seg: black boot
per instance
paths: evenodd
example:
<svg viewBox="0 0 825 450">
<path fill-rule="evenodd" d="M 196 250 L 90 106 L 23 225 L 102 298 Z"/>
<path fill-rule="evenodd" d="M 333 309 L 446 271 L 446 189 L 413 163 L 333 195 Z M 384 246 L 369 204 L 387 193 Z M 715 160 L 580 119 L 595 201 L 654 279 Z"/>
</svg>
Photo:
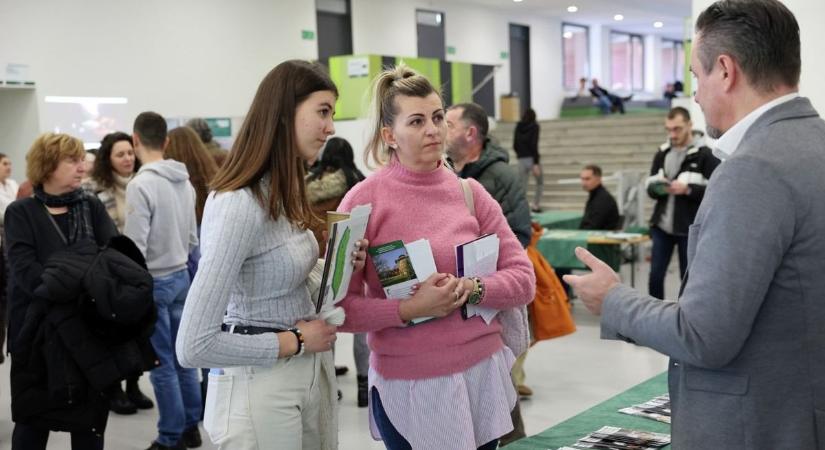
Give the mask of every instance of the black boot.
<svg viewBox="0 0 825 450">
<path fill-rule="evenodd" d="M 110 398 L 110 410 L 116 414 L 127 415 L 135 414 L 137 412 L 137 408 L 135 404 L 131 402 L 118 383 L 117 387 L 112 392 Z"/>
<path fill-rule="evenodd" d="M 199 448 L 202 444 L 202 439 L 197 425 L 189 428 L 184 431 L 178 444 L 179 447 L 190 448 Z"/>
<path fill-rule="evenodd" d="M 149 409 L 153 408 L 154 404 L 151 399 L 150 399 L 141 392 L 138 385 L 138 378 L 136 378 L 127 380 L 127 384 L 126 395 L 131 402 L 139 409 Z"/>
<path fill-rule="evenodd" d="M 368 380 L 367 376 L 362 376 L 358 375 L 357 378 L 358 393 L 357 394 L 357 407 L 368 407 Z"/>
</svg>

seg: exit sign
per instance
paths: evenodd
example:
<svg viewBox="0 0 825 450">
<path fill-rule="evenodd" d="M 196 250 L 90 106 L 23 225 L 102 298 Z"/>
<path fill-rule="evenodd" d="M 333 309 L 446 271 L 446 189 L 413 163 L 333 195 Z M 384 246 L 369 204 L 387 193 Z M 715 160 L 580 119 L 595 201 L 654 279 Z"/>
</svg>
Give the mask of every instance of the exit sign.
<svg viewBox="0 0 825 450">
<path fill-rule="evenodd" d="M 503 59 L 508 59 L 509 55 L 509 53 L 505 51 L 501 51 L 503 52 L 500 52 L 500 58 Z"/>
<path fill-rule="evenodd" d="M 302 30 L 301 35 L 302 39 L 305 40 L 314 40 L 315 38 L 315 32 L 311 30 Z"/>
</svg>

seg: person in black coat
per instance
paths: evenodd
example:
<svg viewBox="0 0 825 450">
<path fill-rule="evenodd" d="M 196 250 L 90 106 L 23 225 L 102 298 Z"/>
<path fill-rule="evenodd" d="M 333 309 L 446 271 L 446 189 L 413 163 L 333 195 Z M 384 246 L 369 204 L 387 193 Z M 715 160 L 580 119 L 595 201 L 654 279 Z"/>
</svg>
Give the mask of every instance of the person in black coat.
<svg viewBox="0 0 825 450">
<path fill-rule="evenodd" d="M 618 230 L 621 226 L 619 213 L 617 204 L 614 198 L 604 187 L 601 182 L 602 178 L 602 171 L 600 167 L 595 165 L 588 165 L 580 172 L 580 179 L 583 189 L 589 192 L 589 196 L 585 208 L 584 215 L 580 224 L 579 229 L 586 230 Z"/>
<path fill-rule="evenodd" d="M 519 170 L 525 193 L 527 192 L 528 182 L 531 175 L 535 177 L 536 185 L 534 200 L 530 207 L 533 212 L 541 212 L 541 208 L 540 204 L 543 190 L 543 175 L 540 164 L 539 147 L 538 149 L 540 127 L 536 119 L 536 114 L 533 109 L 528 108 L 515 128 L 513 146 L 519 162 Z"/>
<path fill-rule="evenodd" d="M 12 439 L 12 450 L 45 450 L 50 430 L 71 432 L 72 449 L 103 449 L 103 433 L 108 415 L 109 399 L 101 392 L 79 386 L 70 389 L 59 399 L 49 389 L 57 374 L 47 372 L 42 350 L 61 344 L 38 328 L 25 327 L 28 314 L 35 314 L 34 305 L 44 303 L 33 293 L 41 284 L 41 275 L 50 256 L 77 242 L 90 240 L 101 246 L 119 233 L 100 201 L 84 193 L 80 186 L 85 173 L 84 162 L 85 151 L 81 141 L 65 134 L 46 133 L 36 139 L 27 156 L 27 176 L 34 187 L 34 197 L 16 201 L 9 206 L 5 215 L 5 227 L 8 250 L 8 263 L 10 272 L 8 346 L 11 357 L 11 380 L 12 418 L 15 423 Z M 72 363 L 66 359 L 64 366 Z"/>
</svg>

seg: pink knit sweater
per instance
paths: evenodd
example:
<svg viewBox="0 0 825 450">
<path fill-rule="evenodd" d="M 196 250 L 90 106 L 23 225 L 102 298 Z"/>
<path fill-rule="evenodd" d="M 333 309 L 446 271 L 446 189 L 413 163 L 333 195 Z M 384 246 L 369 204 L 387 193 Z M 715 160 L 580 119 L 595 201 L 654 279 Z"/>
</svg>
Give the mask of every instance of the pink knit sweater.
<svg viewBox="0 0 825 450">
<path fill-rule="evenodd" d="M 411 171 L 394 159 L 388 165 L 351 189 L 339 206 L 338 211 L 349 211 L 357 205 L 372 203 L 372 211 L 366 233 L 371 247 L 397 240 L 409 243 L 422 238 L 429 239 L 438 272 L 456 274 L 454 247 L 486 233 L 496 233 L 500 239 L 498 270 L 495 274 L 482 278 L 487 291 L 481 306 L 504 309 L 529 303 L 533 299 L 535 288 L 535 275 L 528 257 L 509 227 L 498 203 L 475 180 L 470 180 L 477 216 L 472 216 L 465 204 L 461 185 L 456 175 L 443 166 L 425 173 Z M 368 342 L 372 352 L 369 363 L 382 377 L 396 379 L 421 379 L 462 372 L 495 353 L 503 346 L 500 334 L 501 326 L 496 318 L 489 326 L 478 316 L 463 321 L 458 310 L 443 318 L 413 326 L 405 326 L 399 316 L 399 301 L 386 299 L 373 264 L 368 258 L 365 270 L 353 276 L 347 297 L 341 303 L 346 311 L 346 320 L 340 330 L 350 332 L 368 332 Z"/>
</svg>

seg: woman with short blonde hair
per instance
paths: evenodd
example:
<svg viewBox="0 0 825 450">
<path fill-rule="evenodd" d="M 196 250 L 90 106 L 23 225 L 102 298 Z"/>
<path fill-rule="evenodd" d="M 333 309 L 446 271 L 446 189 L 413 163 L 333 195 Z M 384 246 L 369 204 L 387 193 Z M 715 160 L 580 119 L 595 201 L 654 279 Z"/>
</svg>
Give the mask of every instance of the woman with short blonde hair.
<svg viewBox="0 0 825 450">
<path fill-rule="evenodd" d="M 10 302 L 8 350 L 11 354 L 12 415 L 15 425 L 12 440 L 13 450 L 45 449 L 50 430 L 72 432 L 72 449 L 102 449 L 104 432 L 109 408 L 109 398 L 86 382 L 70 377 L 65 364 L 49 365 L 63 341 L 55 335 L 47 346 L 41 343 L 42 337 L 36 331 L 47 321 L 37 319 L 43 305 L 43 299 L 33 293 L 41 284 L 45 265 L 53 254 L 71 252 L 72 245 L 84 241 L 92 241 L 99 246 L 106 245 L 118 232 L 101 202 L 80 187 L 85 171 L 84 161 L 85 151 L 81 141 L 66 134 L 46 133 L 36 139 L 26 157 L 28 177 L 34 187 L 34 196 L 15 201 L 6 210 L 6 230 L 10 275 Z M 62 299 L 71 313 L 73 304 L 80 303 L 80 299 Z M 96 343 L 91 342 L 89 358 L 98 358 Z M 68 398 L 59 395 L 65 388 Z"/>
</svg>

